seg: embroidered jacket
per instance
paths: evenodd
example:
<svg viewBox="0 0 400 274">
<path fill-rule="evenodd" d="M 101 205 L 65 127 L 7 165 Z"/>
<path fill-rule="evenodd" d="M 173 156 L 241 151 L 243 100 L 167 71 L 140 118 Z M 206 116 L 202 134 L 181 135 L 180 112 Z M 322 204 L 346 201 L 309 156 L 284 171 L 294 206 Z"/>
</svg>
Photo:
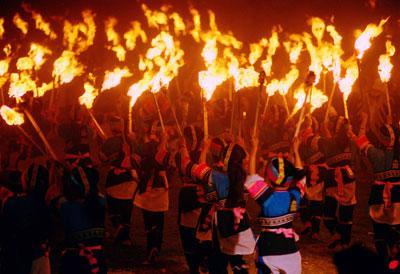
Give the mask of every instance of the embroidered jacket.
<svg viewBox="0 0 400 274">
<path fill-rule="evenodd" d="M 300 204 L 300 200 L 304 193 L 305 187 L 305 178 L 295 182 L 295 185 L 285 189 L 275 189 L 270 185 L 261 177 L 257 175 L 247 176 L 245 186 L 252 198 L 254 198 L 261 208 L 261 211 L 259 215 L 258 222 L 261 226 L 262 230 L 257 243 L 259 256 L 278 255 L 290 254 L 299 251 L 296 244 L 297 236 L 292 227 L 293 220 Z"/>
</svg>

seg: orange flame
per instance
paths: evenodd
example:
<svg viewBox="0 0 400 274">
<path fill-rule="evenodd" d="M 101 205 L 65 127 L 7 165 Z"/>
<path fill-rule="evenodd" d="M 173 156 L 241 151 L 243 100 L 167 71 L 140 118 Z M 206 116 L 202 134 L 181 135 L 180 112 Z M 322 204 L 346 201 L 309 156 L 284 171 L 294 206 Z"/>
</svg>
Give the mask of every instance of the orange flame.
<svg viewBox="0 0 400 274">
<path fill-rule="evenodd" d="M 299 71 L 296 67 L 292 67 L 291 69 L 280 82 L 279 85 L 279 93 L 284 96 L 287 94 L 290 88 L 298 78 L 299 76 Z"/>
<path fill-rule="evenodd" d="M 250 44 L 250 48 L 249 61 L 250 65 L 254 65 L 260 57 L 261 57 L 264 50 L 268 45 L 268 39 L 264 38 L 260 40 L 259 43 L 254 43 Z"/>
<path fill-rule="evenodd" d="M 115 30 L 114 28 L 117 23 L 117 19 L 113 17 L 109 17 L 105 22 L 105 29 L 107 37 L 107 41 L 111 43 L 111 45 L 107 47 L 115 52 L 118 60 L 122 62 L 123 61 L 125 60 L 126 52 L 126 51 L 122 45 L 120 44 L 120 40 L 119 35 Z"/>
<path fill-rule="evenodd" d="M 34 66 L 34 61 L 29 57 L 22 57 L 18 59 L 16 65 L 18 70 L 22 71 L 23 70 L 32 70 Z"/>
<path fill-rule="evenodd" d="M 347 100 L 352 90 L 352 88 L 355 82 L 359 76 L 357 63 L 354 59 L 350 59 L 345 65 L 346 65 L 346 73 L 345 77 L 339 80 L 339 87 L 341 91 L 343 94 L 344 99 Z"/>
<path fill-rule="evenodd" d="M 1 116 L 6 123 L 11 126 L 15 125 L 18 126 L 22 125 L 24 122 L 24 116 L 23 114 L 16 111 L 16 110 L 9 107 L 5 105 L 2 105 L 0 108 L 0 112 Z"/>
<path fill-rule="evenodd" d="M 286 51 L 289 55 L 289 57 L 291 64 L 296 64 L 301 53 L 303 46 L 302 37 L 299 35 L 295 34 L 291 34 L 289 37 L 290 40 L 283 43 L 284 47 Z"/>
<path fill-rule="evenodd" d="M 136 42 L 139 37 L 143 43 L 146 43 L 147 41 L 147 36 L 145 32 L 141 27 L 141 23 L 137 21 L 133 21 L 132 23 L 131 21 L 131 28 L 128 32 L 124 33 L 125 45 L 128 50 L 133 50 L 136 46 Z"/>
<path fill-rule="evenodd" d="M 175 12 L 171 14 L 170 17 L 173 20 L 174 24 L 174 32 L 177 36 L 186 34 L 186 27 L 184 22 L 182 18 L 178 13 Z"/>
<path fill-rule="evenodd" d="M 313 17 L 309 19 L 307 23 L 310 25 L 311 25 L 311 30 L 313 34 L 317 40 L 319 45 L 321 44 L 325 31 L 325 23 L 321 18 L 317 17 Z"/>
<path fill-rule="evenodd" d="M 44 57 L 45 55 L 49 55 L 53 52 L 52 51 L 45 47 L 35 43 L 32 43 L 30 47 L 30 51 L 28 53 L 29 58 L 33 60 L 35 69 L 37 70 L 40 69 L 46 60 Z"/>
<path fill-rule="evenodd" d="M 20 98 L 26 94 L 26 92 L 30 91 L 34 91 L 36 89 L 36 85 L 35 81 L 32 80 L 30 75 L 29 74 L 25 72 L 21 72 L 20 74 L 16 73 L 11 73 L 10 77 L 9 96 L 12 97 L 16 98 Z"/>
<path fill-rule="evenodd" d="M 91 10 L 84 10 L 82 13 L 83 21 L 77 24 L 73 24 L 67 20 L 64 21 L 64 26 L 63 31 L 64 35 L 63 39 L 63 43 L 69 51 L 73 51 L 79 54 L 87 50 L 93 44 L 96 31 L 96 27 L 94 19 L 95 15 Z"/>
<path fill-rule="evenodd" d="M 55 60 L 54 65 L 53 73 L 53 77 L 57 80 L 55 81 L 61 83 L 59 84 L 69 83 L 77 76 L 81 75 L 84 71 L 84 68 L 82 64 L 78 61 L 76 56 L 74 52 L 66 50 L 65 50 L 59 58 Z"/>
<path fill-rule="evenodd" d="M 22 19 L 19 13 L 16 13 L 13 18 L 13 22 L 18 29 L 25 35 L 27 34 L 29 25 L 28 24 L 27 22 Z"/>
<path fill-rule="evenodd" d="M 163 27 L 168 25 L 168 17 L 166 13 L 164 13 L 168 10 L 168 6 L 163 6 L 161 7 L 161 11 L 151 10 L 144 4 L 141 5 L 142 9 L 147 20 L 149 27 L 153 28 L 160 29 L 160 27 Z"/>
<path fill-rule="evenodd" d="M 386 54 L 380 55 L 379 59 L 379 63 L 378 70 L 380 77 L 381 81 L 385 83 L 389 81 L 391 77 L 391 72 L 393 68 L 393 64 L 391 63 L 390 59 L 395 53 L 395 48 L 392 44 L 391 41 L 386 41 Z"/>
<path fill-rule="evenodd" d="M 57 38 L 57 34 L 51 29 L 50 24 L 43 19 L 42 15 L 38 13 L 31 9 L 31 7 L 27 4 L 22 4 L 22 6 L 26 12 L 31 13 L 32 17 L 35 22 L 35 28 L 41 31 L 47 36 L 51 39 L 53 40 Z"/>
<path fill-rule="evenodd" d="M 5 32 L 4 25 L 4 18 L 0 18 L 0 39 L 2 39 Z"/>
<path fill-rule="evenodd" d="M 274 54 L 275 56 L 276 51 L 280 44 L 278 34 L 275 28 L 274 30 L 273 28 L 271 36 L 269 40 L 269 45 L 266 59 L 262 61 L 262 67 L 266 75 L 267 76 L 271 76 L 272 66 L 272 58 Z"/>
<path fill-rule="evenodd" d="M 93 84 L 93 83 L 95 80 L 92 74 L 90 72 L 88 78 L 89 81 L 85 82 L 84 84 L 84 88 L 85 92 L 79 97 L 79 102 L 80 104 L 85 106 L 87 109 L 91 109 L 93 105 L 93 103 L 95 99 L 98 95 L 99 94 L 98 89 L 95 88 Z"/>
<path fill-rule="evenodd" d="M 384 19 L 382 19 L 378 25 L 373 24 L 369 24 L 361 34 L 357 35 L 357 39 L 355 43 L 355 48 L 357 52 L 357 58 L 361 60 L 366 50 L 368 50 L 371 46 L 371 40 L 375 38 L 381 34 L 382 33 L 384 24 L 387 22 L 388 18 Z"/>
</svg>

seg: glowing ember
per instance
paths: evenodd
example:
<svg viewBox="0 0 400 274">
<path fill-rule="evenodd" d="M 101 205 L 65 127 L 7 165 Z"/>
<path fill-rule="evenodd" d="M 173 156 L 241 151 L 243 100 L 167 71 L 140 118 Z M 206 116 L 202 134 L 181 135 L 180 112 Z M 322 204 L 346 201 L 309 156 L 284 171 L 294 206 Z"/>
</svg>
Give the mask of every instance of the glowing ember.
<svg viewBox="0 0 400 274">
<path fill-rule="evenodd" d="M 29 26 L 27 22 L 22 19 L 19 13 L 16 13 L 14 17 L 13 18 L 13 22 L 18 29 L 25 35 L 28 33 L 28 28 Z"/>
<path fill-rule="evenodd" d="M 5 105 L 2 105 L 0 108 L 0 112 L 1 116 L 3 119 L 7 124 L 12 126 L 13 125 L 19 126 L 23 124 L 24 122 L 24 116 L 23 114 L 16 111 L 16 110 L 9 107 Z"/>
<path fill-rule="evenodd" d="M 122 78 L 132 76 L 132 75 L 127 67 L 122 68 L 124 69 L 118 68 L 116 68 L 112 71 L 106 71 L 105 73 L 104 80 L 102 86 L 101 91 L 107 90 L 117 86 L 120 84 Z"/>
<path fill-rule="evenodd" d="M 386 54 L 381 55 L 379 58 L 379 63 L 378 70 L 380 77 L 381 81 L 385 83 L 389 81 L 391 77 L 391 72 L 393 68 L 393 64 L 391 63 L 390 59 L 395 53 L 395 48 L 392 44 L 391 41 L 387 41 L 386 44 Z"/>
<path fill-rule="evenodd" d="M 382 33 L 384 24 L 387 22 L 388 18 L 380 21 L 379 25 L 371 24 L 369 24 L 361 34 L 356 37 L 358 37 L 355 43 L 355 48 L 357 51 L 357 57 L 358 59 L 362 59 L 363 55 L 364 55 L 365 51 L 371 47 L 371 40 L 375 38 L 381 34 Z"/>
<path fill-rule="evenodd" d="M 53 75 L 60 84 L 68 83 L 72 81 L 75 77 L 80 75 L 84 72 L 84 68 L 82 64 L 80 64 L 74 52 L 65 50 L 62 54 L 54 63 Z"/>
</svg>

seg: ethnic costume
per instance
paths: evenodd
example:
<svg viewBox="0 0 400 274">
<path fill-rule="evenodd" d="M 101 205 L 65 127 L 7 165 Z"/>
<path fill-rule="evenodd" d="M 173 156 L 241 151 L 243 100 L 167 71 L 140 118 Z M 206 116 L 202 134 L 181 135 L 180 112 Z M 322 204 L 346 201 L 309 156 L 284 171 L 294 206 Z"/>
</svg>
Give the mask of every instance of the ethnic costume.
<svg viewBox="0 0 400 274">
<path fill-rule="evenodd" d="M 331 138 L 319 138 L 316 147 L 323 153 L 326 160 L 326 167 L 319 167 L 318 174 L 322 175 L 324 181 L 325 187 L 324 214 L 324 223 L 333 236 L 333 240 L 329 246 L 331 249 L 340 244 L 345 245 L 350 244 L 354 209 L 356 202 L 356 187 L 355 176 L 351 166 L 353 155 L 350 139 L 346 136 L 347 126 L 346 122 L 342 118 L 338 118 L 335 135 Z M 335 215 L 338 210 L 338 216 Z"/>
<path fill-rule="evenodd" d="M 371 189 L 369 200 L 369 214 L 373 222 L 374 236 L 375 246 L 378 254 L 384 258 L 388 258 L 389 250 L 399 243 L 400 239 L 400 176 L 400 169 L 399 165 L 400 157 L 399 142 L 398 138 L 391 126 L 385 124 L 384 128 L 390 140 L 380 141 L 385 146 L 380 148 L 371 144 L 365 134 L 359 137 L 355 141 L 357 146 L 368 158 L 372 166 L 374 174 L 374 182 Z"/>
<path fill-rule="evenodd" d="M 52 201 L 53 206 L 57 207 L 63 225 L 65 238 L 64 243 L 65 247 L 61 256 L 59 273 L 64 274 L 68 274 L 77 273 L 82 274 L 107 273 L 104 251 L 102 245 L 104 237 L 105 207 L 105 198 L 98 193 L 97 184 L 99 177 L 98 171 L 94 169 L 86 167 L 77 167 L 70 172 L 65 170 L 62 180 L 64 192 L 62 196 L 55 197 Z"/>
<path fill-rule="evenodd" d="M 255 243 L 254 236 L 250 226 L 249 218 L 246 212 L 242 213 L 243 215 L 239 223 L 235 223 L 236 213 L 236 206 L 231 208 L 227 203 L 227 198 L 229 198 L 230 188 L 230 183 L 228 175 L 211 168 L 205 164 L 197 164 L 187 159 L 183 159 L 181 167 L 183 172 L 201 185 L 204 189 L 204 198 L 210 206 L 210 210 L 207 211 L 203 210 L 205 214 L 201 217 L 197 235 L 200 240 L 213 240 L 213 250 L 209 257 L 209 273 L 227 273 L 227 265 L 230 263 L 234 273 L 247 273 L 246 266 L 242 259 L 241 255 L 248 255 L 254 253 Z M 238 145 L 232 144 L 225 149 L 224 154 L 226 163 L 230 161 L 233 148 Z M 237 207 L 242 209 L 244 205 Z M 243 201 L 238 202 L 243 203 Z"/>
<path fill-rule="evenodd" d="M 252 175 L 247 177 L 245 185 L 252 198 L 254 198 L 261 207 L 261 211 L 258 220 L 262 230 L 257 242 L 258 254 L 258 258 L 257 263 L 258 273 L 285 273 L 290 274 L 301 273 L 301 257 L 296 242 L 298 237 L 292 227 L 293 221 L 299 206 L 301 197 L 304 193 L 305 187 L 305 180 L 303 172 L 297 169 L 288 161 L 280 157 L 272 160 L 267 169 L 267 176 L 268 180 L 266 183 L 263 178 L 258 175 Z"/>
<path fill-rule="evenodd" d="M 306 223 L 306 227 L 302 234 L 306 233 L 307 230 L 311 229 L 312 236 L 316 237 L 320 230 L 320 225 L 323 214 L 324 188 L 325 186 L 324 179 L 325 171 L 327 170 L 327 166 L 325 162 L 325 156 L 319 149 L 318 144 L 320 137 L 314 133 L 310 127 L 302 133 L 302 142 L 299 149 L 300 154 L 305 167 L 307 185 L 306 186 L 306 193 L 302 203 L 305 205 L 306 209 L 302 209 L 302 218 Z"/>
<path fill-rule="evenodd" d="M 200 266 L 204 260 L 202 252 L 202 246 L 200 242 L 196 237 L 196 230 L 199 222 L 199 218 L 202 210 L 202 203 L 200 203 L 197 194 L 197 189 L 198 187 L 192 179 L 179 172 L 183 185 L 180 189 L 179 195 L 178 222 L 181 241 L 184 253 L 189 269 L 189 274 L 195 274 L 200 273 L 199 270 Z M 199 128 L 191 126 L 189 126 L 184 129 L 184 135 L 186 138 L 186 142 L 190 144 L 190 157 L 193 162 L 197 162 L 200 155 L 199 146 L 200 148 L 200 142 L 203 138 L 203 134 Z M 181 156 L 178 152 L 175 156 L 176 163 L 180 172 Z"/>
<path fill-rule="evenodd" d="M 131 216 L 133 207 L 132 203 L 138 179 L 137 171 L 131 167 L 130 155 L 124 151 L 124 142 L 122 136 L 117 136 L 108 139 L 103 146 L 102 152 L 105 157 L 110 162 L 111 166 L 106 178 L 105 188 L 106 187 L 107 210 L 113 226 L 116 231 L 115 242 L 129 242 L 130 238 Z"/>
<path fill-rule="evenodd" d="M 140 166 L 138 174 L 139 179 L 136 192 L 133 203 L 142 210 L 147 240 L 147 253 L 148 262 L 150 263 L 155 261 L 161 248 L 163 239 L 164 219 L 164 213 L 169 209 L 169 195 L 168 188 L 169 188 L 166 169 L 168 165 L 170 155 L 165 146 L 155 141 L 152 140 L 144 144 L 143 144 L 139 153 L 140 157 Z"/>
<path fill-rule="evenodd" d="M 47 243 L 49 234 L 50 224 L 50 216 L 44 198 L 47 190 L 49 175 L 47 169 L 42 166 L 36 165 L 31 165 L 21 178 L 19 172 L 6 172 L 2 174 L 1 182 L 7 186 L 0 187 L 1 210 L 0 217 L 2 225 L 1 243 L 2 247 L 0 267 L 0 273 L 37 273 L 38 269 L 42 273 L 50 273 L 50 264 L 48 256 L 48 247 Z"/>
</svg>

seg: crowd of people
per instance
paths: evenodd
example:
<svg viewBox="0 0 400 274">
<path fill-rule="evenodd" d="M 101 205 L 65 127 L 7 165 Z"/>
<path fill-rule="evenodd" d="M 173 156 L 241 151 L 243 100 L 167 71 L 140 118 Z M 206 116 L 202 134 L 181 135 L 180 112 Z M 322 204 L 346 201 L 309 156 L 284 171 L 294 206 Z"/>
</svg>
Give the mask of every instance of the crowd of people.
<svg viewBox="0 0 400 274">
<path fill-rule="evenodd" d="M 361 261 L 374 255 L 381 266 L 363 273 L 395 273 L 399 271 L 400 179 L 400 150 L 398 125 L 390 117 L 375 129 L 368 126 L 369 116 L 364 112 L 358 117 L 359 127 L 355 134 L 348 120 L 333 111 L 323 120 L 310 113 L 305 116 L 299 135 L 294 137 L 295 123 L 288 121 L 283 108 L 274 104 L 260 120 L 260 131 L 254 135 L 234 136 L 227 131 L 212 137 L 205 137 L 200 123 L 186 124 L 181 135 L 173 122 L 162 131 L 156 119 L 145 121 L 142 129 L 128 134 L 125 120 L 117 113 L 108 113 L 101 124 L 109 129 L 108 139 L 103 140 L 98 136 L 83 111 L 76 110 L 73 118 L 57 123 L 53 133 L 64 141 L 63 160 L 54 161 L 20 135 L 8 135 L 1 154 L 0 205 L 0 273 L 51 273 L 51 252 L 49 239 L 55 217 L 61 221 L 64 236 L 62 252 L 56 266 L 58 273 L 107 273 L 107 255 L 103 249 L 104 237 L 111 237 L 115 244 L 131 245 L 131 216 L 134 205 L 141 210 L 147 238 L 147 255 L 144 264 L 157 264 L 163 243 L 164 215 L 169 209 L 169 185 L 179 187 L 178 230 L 189 273 L 227 274 L 229 266 L 233 273 L 249 273 L 248 256 L 256 253 L 256 267 L 259 273 L 302 273 L 301 255 L 297 243 L 299 236 L 319 239 L 321 225 L 325 226 L 332 236 L 328 248 L 345 252 L 334 257 L 340 267 L 348 268 L 351 263 L 340 264 L 355 250 Z M 360 251 L 362 247 L 351 247 L 353 215 L 356 204 L 356 177 L 354 163 L 360 159 L 373 170 L 373 182 L 369 202 L 369 212 L 373 224 L 374 240 L 377 254 Z M 246 209 L 248 199 L 254 199 L 259 207 L 258 217 L 251 219 Z M 302 229 L 294 229 L 294 221 L 302 223 Z M 110 226 L 105 225 L 106 219 L 110 219 Z"/>
</svg>

